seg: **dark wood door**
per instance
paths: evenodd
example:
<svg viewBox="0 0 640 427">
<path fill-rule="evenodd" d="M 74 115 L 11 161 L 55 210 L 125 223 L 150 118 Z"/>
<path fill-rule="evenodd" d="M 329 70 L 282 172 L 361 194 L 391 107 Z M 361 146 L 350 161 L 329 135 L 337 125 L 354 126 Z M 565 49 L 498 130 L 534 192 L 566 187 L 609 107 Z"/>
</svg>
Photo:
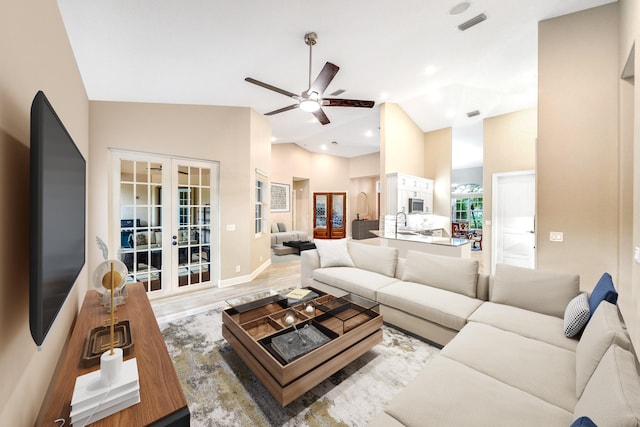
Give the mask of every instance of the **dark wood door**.
<svg viewBox="0 0 640 427">
<path fill-rule="evenodd" d="M 314 228 L 313 237 L 320 239 L 338 239 L 346 237 L 346 193 L 330 193 L 314 193 Z"/>
</svg>

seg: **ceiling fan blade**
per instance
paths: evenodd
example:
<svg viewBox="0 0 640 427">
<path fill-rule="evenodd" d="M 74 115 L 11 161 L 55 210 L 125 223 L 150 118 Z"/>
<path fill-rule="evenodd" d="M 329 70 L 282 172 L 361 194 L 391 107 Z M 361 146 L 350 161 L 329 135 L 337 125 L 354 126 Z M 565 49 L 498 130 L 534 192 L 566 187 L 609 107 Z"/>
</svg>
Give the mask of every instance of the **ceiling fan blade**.
<svg viewBox="0 0 640 427">
<path fill-rule="evenodd" d="M 264 114 L 267 115 L 272 115 L 287 111 L 297 108 L 300 105 L 296 103 L 270 112 Z"/>
<path fill-rule="evenodd" d="M 375 101 L 357 100 L 350 99 L 328 98 L 322 98 L 322 106 L 341 107 L 350 107 L 371 108 L 375 105 Z"/>
<path fill-rule="evenodd" d="M 330 121 L 322 109 L 320 109 L 312 113 L 319 122 L 323 125 L 329 124 L 331 122 Z"/>
<path fill-rule="evenodd" d="M 248 77 L 244 79 L 246 81 L 262 87 L 276 92 L 295 99 L 301 98 L 297 95 L 293 93 L 262 82 L 249 77 Z"/>
<path fill-rule="evenodd" d="M 337 73 L 340 68 L 334 64 L 327 62 L 313 83 L 310 87 L 308 93 L 314 92 L 321 96 L 324 92 L 333 79 Z"/>
</svg>

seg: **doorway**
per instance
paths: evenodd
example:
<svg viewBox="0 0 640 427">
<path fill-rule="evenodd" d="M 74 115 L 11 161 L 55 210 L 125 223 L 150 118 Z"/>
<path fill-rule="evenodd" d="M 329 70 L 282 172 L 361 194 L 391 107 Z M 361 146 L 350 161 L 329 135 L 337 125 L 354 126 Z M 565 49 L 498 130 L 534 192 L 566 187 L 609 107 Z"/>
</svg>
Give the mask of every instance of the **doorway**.
<svg viewBox="0 0 640 427">
<path fill-rule="evenodd" d="M 492 191 L 493 196 L 492 217 L 493 228 L 492 239 L 492 253 L 491 274 L 495 273 L 495 265 L 500 263 L 534 269 L 536 264 L 535 248 L 535 171 L 520 171 L 518 172 L 493 174 Z"/>
<path fill-rule="evenodd" d="M 217 231 L 219 166 L 217 162 L 209 162 L 119 151 L 113 151 L 114 164 L 113 173 L 112 226 L 113 234 L 111 240 L 119 249 L 119 257 L 129 269 L 129 282 L 142 282 L 149 296 L 159 296 L 217 284 L 219 273 L 218 235 Z"/>
<path fill-rule="evenodd" d="M 314 224 L 313 237 L 319 239 L 340 239 L 346 237 L 346 223 L 345 219 L 346 213 L 346 193 L 313 193 Z"/>
</svg>

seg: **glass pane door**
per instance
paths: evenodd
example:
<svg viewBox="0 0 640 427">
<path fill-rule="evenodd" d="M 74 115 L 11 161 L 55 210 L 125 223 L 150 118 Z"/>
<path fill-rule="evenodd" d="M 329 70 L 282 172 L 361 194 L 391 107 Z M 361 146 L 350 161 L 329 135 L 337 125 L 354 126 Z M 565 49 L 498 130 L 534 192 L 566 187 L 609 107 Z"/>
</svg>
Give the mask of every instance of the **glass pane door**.
<svg viewBox="0 0 640 427">
<path fill-rule="evenodd" d="M 114 200 L 118 201 L 112 205 L 112 214 L 117 220 L 110 239 L 119 248 L 118 255 L 129 270 L 128 282 L 142 282 L 148 293 L 156 296 L 198 286 L 217 285 L 219 257 L 218 253 L 219 241 L 216 231 L 219 223 L 218 196 L 219 163 L 213 162 L 179 160 L 166 157 L 114 151 L 115 160 L 118 167 L 114 168 Z"/>
<path fill-rule="evenodd" d="M 345 223 L 345 211 L 346 193 L 331 193 L 331 238 L 336 239 L 343 238 L 346 236 Z"/>
<path fill-rule="evenodd" d="M 178 267 L 177 272 L 177 284 L 179 288 L 200 284 L 209 283 L 211 279 L 212 257 L 211 233 L 212 215 L 211 209 L 212 193 L 212 168 L 180 163 L 174 166 L 177 186 L 173 189 L 177 195 L 176 219 L 177 223 L 177 234 L 173 235 L 174 259 Z"/>
<path fill-rule="evenodd" d="M 128 160 L 122 159 L 120 163 L 119 204 L 120 211 L 119 238 L 119 256 L 130 272 L 129 281 L 142 282 L 148 292 L 161 290 L 163 286 L 163 220 L 162 197 L 162 163 L 143 160 Z"/>
</svg>

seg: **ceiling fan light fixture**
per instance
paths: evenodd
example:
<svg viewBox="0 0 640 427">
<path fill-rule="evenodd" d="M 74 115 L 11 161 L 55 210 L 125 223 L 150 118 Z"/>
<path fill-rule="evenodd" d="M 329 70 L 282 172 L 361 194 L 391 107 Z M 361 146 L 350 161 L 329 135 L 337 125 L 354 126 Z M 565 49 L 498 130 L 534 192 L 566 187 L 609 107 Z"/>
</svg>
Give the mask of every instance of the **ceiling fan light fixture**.
<svg viewBox="0 0 640 427">
<path fill-rule="evenodd" d="M 314 112 L 319 110 L 320 109 L 320 105 L 317 100 L 311 99 L 304 99 L 306 100 L 302 100 L 299 104 L 300 109 L 306 112 Z"/>
</svg>

